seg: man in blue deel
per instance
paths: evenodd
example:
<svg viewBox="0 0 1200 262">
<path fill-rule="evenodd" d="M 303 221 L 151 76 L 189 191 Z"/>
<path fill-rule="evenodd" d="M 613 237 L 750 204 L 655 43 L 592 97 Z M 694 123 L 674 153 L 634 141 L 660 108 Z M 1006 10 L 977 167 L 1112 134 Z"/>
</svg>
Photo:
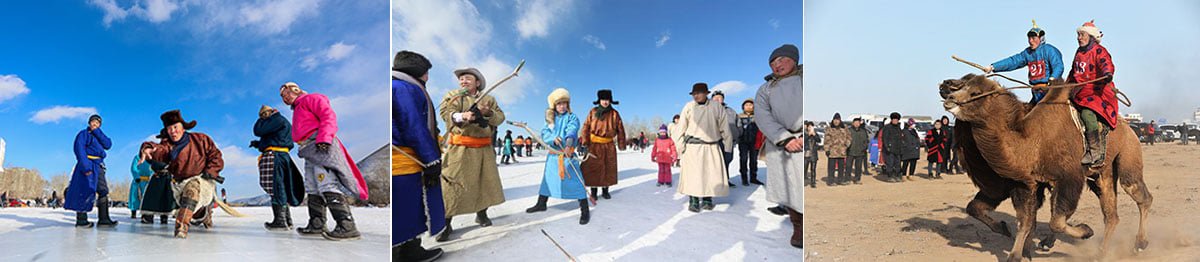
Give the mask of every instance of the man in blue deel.
<svg viewBox="0 0 1200 262">
<path fill-rule="evenodd" d="M 80 227 L 92 227 L 94 223 L 88 222 L 87 213 L 91 211 L 94 203 L 98 210 L 98 221 L 94 224 L 107 227 L 115 226 L 117 222 L 110 219 L 108 211 L 109 207 L 108 194 L 109 192 L 105 175 L 105 168 L 103 160 L 106 156 L 105 150 L 111 149 L 111 141 L 100 129 L 102 121 L 100 115 L 91 115 L 88 121 L 88 127 L 78 133 L 74 141 L 74 155 L 77 161 L 68 188 L 65 194 L 66 201 L 64 208 L 76 212 L 77 220 L 75 226 Z"/>
<path fill-rule="evenodd" d="M 1046 86 L 1050 81 L 1061 78 L 1064 68 L 1060 51 L 1052 45 L 1045 43 L 1044 37 L 1045 33 L 1034 21 L 1033 26 L 1027 33 L 1029 47 L 1014 55 L 996 62 L 988 66 L 985 71 L 989 73 L 993 72 L 1008 72 L 1028 66 L 1028 73 L 1029 83 L 1035 87 L 1032 91 L 1033 98 L 1029 102 L 1036 105 L 1044 96 L 1047 90 L 1038 87 Z"/>
</svg>

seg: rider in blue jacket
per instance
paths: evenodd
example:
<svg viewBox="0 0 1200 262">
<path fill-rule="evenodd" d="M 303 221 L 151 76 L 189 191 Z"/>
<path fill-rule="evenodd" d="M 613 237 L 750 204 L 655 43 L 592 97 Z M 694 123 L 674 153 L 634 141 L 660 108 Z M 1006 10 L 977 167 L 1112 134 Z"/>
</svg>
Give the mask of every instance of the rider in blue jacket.
<svg viewBox="0 0 1200 262">
<path fill-rule="evenodd" d="M 1061 53 L 1057 48 L 1045 42 L 1044 37 L 1045 33 L 1034 21 L 1033 26 L 1027 33 L 1029 47 L 1014 55 L 991 64 L 985 71 L 989 72 L 1009 72 L 1024 67 L 1028 67 L 1029 84 L 1036 86 L 1032 91 L 1033 98 L 1029 102 L 1036 105 L 1044 96 L 1047 90 L 1035 88 L 1041 86 L 1046 86 L 1051 80 L 1060 79 L 1064 71 Z"/>
</svg>

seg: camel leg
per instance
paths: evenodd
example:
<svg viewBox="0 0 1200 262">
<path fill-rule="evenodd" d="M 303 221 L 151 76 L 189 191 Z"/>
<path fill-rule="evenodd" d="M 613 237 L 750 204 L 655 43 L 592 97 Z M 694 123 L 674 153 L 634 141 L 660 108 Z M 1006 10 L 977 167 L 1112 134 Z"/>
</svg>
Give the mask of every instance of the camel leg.
<svg viewBox="0 0 1200 262">
<path fill-rule="evenodd" d="M 1119 218 L 1117 210 L 1116 187 L 1115 175 L 1107 171 L 1099 175 L 1098 179 L 1094 180 L 1088 180 L 1088 185 L 1091 189 L 1099 198 L 1102 212 L 1104 217 L 1105 231 L 1101 246 L 1101 255 L 1105 254 L 1109 249 L 1109 245 L 1119 222 Z"/>
<path fill-rule="evenodd" d="M 1094 233 L 1092 229 L 1086 224 L 1071 226 L 1067 222 L 1075 211 L 1078 205 L 1078 201 L 1084 185 L 1084 179 L 1081 177 L 1074 177 L 1068 176 L 1056 182 L 1055 187 L 1051 194 L 1052 212 L 1050 223 L 1050 229 L 1055 233 L 1064 233 L 1072 237 L 1086 239 L 1091 237 Z"/>
<path fill-rule="evenodd" d="M 1030 249 L 1032 243 L 1031 238 L 1036 221 L 1036 200 L 1035 191 L 1027 187 L 1017 187 L 1013 189 L 1011 196 L 1017 219 L 1017 233 L 1009 256 L 1008 261 L 1013 262 L 1022 261 L 1023 258 L 1027 258 L 1032 259 L 1032 253 Z"/>
<path fill-rule="evenodd" d="M 1142 178 L 1142 172 L 1140 164 L 1135 167 L 1118 167 L 1119 177 L 1119 182 L 1126 193 L 1137 203 L 1140 213 L 1140 220 L 1136 243 L 1136 251 L 1140 252 L 1146 249 L 1148 245 L 1148 241 L 1146 233 L 1147 223 L 1153 198 Z"/>
<path fill-rule="evenodd" d="M 997 221 L 989 216 L 989 212 L 994 211 L 999 204 L 1009 196 L 1006 195 L 1001 198 L 995 198 L 986 196 L 983 192 L 979 192 L 967 205 L 966 211 L 969 215 L 988 226 L 992 231 L 1010 238 L 1013 236 L 1007 225 L 1007 223 L 1003 221 Z"/>
</svg>

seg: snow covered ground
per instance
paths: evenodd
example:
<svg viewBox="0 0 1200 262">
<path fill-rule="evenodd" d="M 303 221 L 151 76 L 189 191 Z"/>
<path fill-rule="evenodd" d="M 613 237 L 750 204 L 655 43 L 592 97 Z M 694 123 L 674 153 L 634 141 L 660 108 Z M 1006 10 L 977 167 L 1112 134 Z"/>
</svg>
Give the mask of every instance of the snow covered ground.
<svg viewBox="0 0 1200 262">
<path fill-rule="evenodd" d="M 539 230 L 545 230 L 570 253 L 583 261 L 800 261 L 803 251 L 787 244 L 793 230 L 786 217 L 773 215 L 764 209 L 776 205 L 765 200 L 765 188 L 757 186 L 732 188 L 729 197 L 714 198 L 715 210 L 693 213 L 686 210 L 687 198 L 676 193 L 676 188 L 656 187 L 657 165 L 651 161 L 648 153 L 624 152 L 619 153 L 619 184 L 611 188 L 613 199 L 598 199 L 598 205 L 592 208 L 592 218 L 588 225 L 578 225 L 579 214 L 577 202 L 551 198 L 548 211 L 527 214 L 523 211 L 536 202 L 544 165 L 544 154 L 520 158 L 521 163 L 500 167 L 506 202 L 488 210 L 495 225 L 481 229 L 474 221 L 474 215 L 457 216 L 452 223 L 455 229 L 451 242 L 439 243 L 424 235 L 425 247 L 440 247 L 447 251 L 442 261 L 508 261 L 565 261 L 566 257 Z M 760 164 L 760 179 L 765 181 L 766 167 Z M 735 160 L 731 167 L 734 180 L 738 180 Z M 678 168 L 674 180 L 678 182 Z"/>
<path fill-rule="evenodd" d="M 73 227 L 74 213 L 61 209 L 31 208 L 14 208 L 0 209 L 0 261 L 260 261 L 388 261 L 390 257 L 390 208 L 356 208 L 352 210 L 363 238 L 356 241 L 335 242 L 319 237 L 302 237 L 293 231 L 273 232 L 265 230 L 262 223 L 271 219 L 270 207 L 240 207 L 236 210 L 248 216 L 241 218 L 233 217 L 219 210 L 215 213 L 213 230 L 193 227 L 187 239 L 173 239 L 173 224 L 141 224 L 129 218 L 129 210 L 124 208 L 112 208 L 114 219 L 121 222 L 114 228 L 100 228 L 80 229 Z M 307 208 L 292 208 L 293 223 L 301 227 L 307 224 Z M 96 221 L 94 210 L 89 220 Z"/>
</svg>

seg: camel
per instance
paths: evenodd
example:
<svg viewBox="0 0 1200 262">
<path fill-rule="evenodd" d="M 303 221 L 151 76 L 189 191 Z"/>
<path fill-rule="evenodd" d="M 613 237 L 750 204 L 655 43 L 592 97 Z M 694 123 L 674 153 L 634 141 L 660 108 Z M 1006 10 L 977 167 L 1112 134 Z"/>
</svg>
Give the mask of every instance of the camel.
<svg viewBox="0 0 1200 262">
<path fill-rule="evenodd" d="M 968 175 L 979 191 L 967 205 L 966 212 L 997 233 L 1015 238 L 1008 261 L 1020 261 L 1024 258 L 1032 259 L 1030 250 L 1037 211 L 1044 200 L 1044 191 L 1050 190 L 1052 217 L 1049 224 L 1053 233 L 1039 243 L 1044 251 L 1053 246 L 1055 234 L 1066 234 L 1072 237 L 1086 239 L 1094 234 L 1087 224 L 1071 225 L 1067 223 L 1077 207 L 1084 183 L 1100 198 L 1105 227 L 1101 250 L 1106 250 L 1119 221 L 1116 208 L 1116 187 L 1118 183 L 1137 204 L 1140 212 L 1139 230 L 1136 237 L 1136 251 L 1143 251 L 1148 245 L 1146 229 L 1152 197 L 1143 180 L 1141 151 L 1138 140 L 1126 121 L 1120 121 L 1108 137 L 1105 165 L 1095 172 L 1079 163 L 1085 149 L 1081 130 L 1075 119 L 1076 113 L 1069 99 L 1071 92 L 1065 88 L 1050 89 L 1039 105 L 1031 106 L 1017 99 L 1013 93 L 1003 90 L 1000 84 L 982 75 L 969 74 L 959 79 L 947 79 L 939 87 L 944 109 L 956 117 L 955 136 Z M 1017 220 L 1017 235 L 1012 235 L 1005 222 L 994 220 L 987 214 L 1007 198 L 1012 198 Z"/>
</svg>

